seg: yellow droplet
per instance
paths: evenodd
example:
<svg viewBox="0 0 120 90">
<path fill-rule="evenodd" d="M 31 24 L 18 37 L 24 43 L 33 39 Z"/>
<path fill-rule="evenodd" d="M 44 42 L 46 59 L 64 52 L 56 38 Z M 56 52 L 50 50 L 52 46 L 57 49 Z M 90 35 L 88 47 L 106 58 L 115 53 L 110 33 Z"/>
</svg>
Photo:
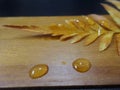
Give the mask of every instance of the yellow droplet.
<svg viewBox="0 0 120 90">
<path fill-rule="evenodd" d="M 93 25 L 96 23 L 90 18 L 86 16 L 83 16 L 83 17 L 87 22 L 88 24 Z"/>
<path fill-rule="evenodd" d="M 29 74 L 29 76 L 33 79 L 39 78 L 45 75 L 46 73 L 47 75 L 48 70 L 48 66 L 45 64 L 39 64 L 37 65 L 36 65 L 30 69 Z"/>
<path fill-rule="evenodd" d="M 103 20 L 99 22 L 102 24 L 100 25 L 107 27 L 111 27 L 109 23 L 107 21 Z"/>
<path fill-rule="evenodd" d="M 66 62 L 64 61 L 61 62 L 63 63 L 61 64 L 66 65 Z"/>
<path fill-rule="evenodd" d="M 82 58 L 80 58 L 76 60 L 72 63 L 74 69 L 79 72 L 84 72 L 88 71 L 91 67 L 91 63 L 86 59 Z"/>
</svg>

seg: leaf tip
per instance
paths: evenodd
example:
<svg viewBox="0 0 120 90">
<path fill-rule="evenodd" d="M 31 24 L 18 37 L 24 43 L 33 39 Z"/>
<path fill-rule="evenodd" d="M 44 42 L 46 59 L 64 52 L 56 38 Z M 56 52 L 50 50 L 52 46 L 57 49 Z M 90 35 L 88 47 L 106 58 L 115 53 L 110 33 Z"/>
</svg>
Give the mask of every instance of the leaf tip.
<svg viewBox="0 0 120 90">
<path fill-rule="evenodd" d="M 106 49 L 106 45 L 104 44 L 103 44 L 99 46 L 99 51 L 101 52 L 105 50 Z"/>
</svg>

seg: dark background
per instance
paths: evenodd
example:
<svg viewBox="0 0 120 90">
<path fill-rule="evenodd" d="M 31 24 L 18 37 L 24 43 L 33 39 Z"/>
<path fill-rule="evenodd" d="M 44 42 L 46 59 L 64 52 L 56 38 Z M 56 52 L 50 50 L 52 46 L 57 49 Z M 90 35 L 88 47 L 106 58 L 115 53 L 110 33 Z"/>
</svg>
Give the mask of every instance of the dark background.
<svg viewBox="0 0 120 90">
<path fill-rule="evenodd" d="M 93 13 L 101 14 L 105 14 L 107 13 L 104 9 L 104 8 L 99 4 L 106 1 L 104 0 L 0 0 L 0 16 L 53 16 L 60 15 L 58 16 L 63 15 L 77 15 Z"/>
<path fill-rule="evenodd" d="M 100 14 L 107 14 L 107 13 L 104 9 L 100 4 L 101 3 L 106 2 L 103 0 L 0 0 L 0 17 L 15 16 L 55 16 L 72 15 L 84 15 L 93 13 Z M 56 89 L 54 90 L 60 90 L 60 88 L 66 90 L 66 89 L 73 90 L 83 89 L 86 90 L 90 89 L 99 90 L 110 90 L 114 89 L 119 90 L 119 85 L 115 86 L 97 86 L 81 87 L 55 87 L 50 90 Z M 34 88 L 23 88 L 5 89 L 8 90 L 32 90 L 36 89 L 39 90 L 41 89 L 38 87 Z M 46 90 L 49 88 L 41 88 L 42 90 Z M 3 88 L 2 90 L 4 90 Z"/>
</svg>

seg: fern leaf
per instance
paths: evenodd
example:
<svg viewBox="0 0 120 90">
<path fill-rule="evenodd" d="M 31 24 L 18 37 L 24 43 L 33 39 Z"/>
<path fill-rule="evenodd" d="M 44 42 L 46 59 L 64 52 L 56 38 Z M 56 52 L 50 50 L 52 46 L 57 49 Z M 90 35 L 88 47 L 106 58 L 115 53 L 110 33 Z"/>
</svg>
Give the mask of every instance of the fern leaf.
<svg viewBox="0 0 120 90">
<path fill-rule="evenodd" d="M 89 16 L 93 19 L 99 24 L 103 27 L 111 31 L 118 32 L 120 32 L 120 28 L 114 23 L 116 22 L 114 22 L 111 20 L 110 20 L 104 16 L 100 15 L 93 14 L 89 15 Z"/>
<path fill-rule="evenodd" d="M 108 12 L 115 22 L 120 26 L 120 12 L 114 8 L 109 5 L 105 4 L 102 4 L 102 5 Z"/>
<path fill-rule="evenodd" d="M 71 23 L 73 22 L 68 22 L 68 20 L 66 24 L 55 24 L 48 27 L 49 29 L 52 33 L 50 34 L 55 35 L 61 35 L 60 39 L 63 40 L 67 38 L 72 37 L 76 35 L 82 31 L 80 30 Z"/>
<path fill-rule="evenodd" d="M 85 45 L 89 45 L 95 41 L 98 37 L 98 33 L 93 33 L 91 34 L 87 37 L 86 38 L 84 44 Z"/>
<path fill-rule="evenodd" d="M 84 45 L 88 45 L 95 41 L 96 39 L 108 31 L 103 28 L 97 23 L 89 17 L 87 16 L 81 16 L 80 18 L 75 20 L 75 19 L 66 20 L 64 24 L 53 24 L 49 26 L 45 26 L 48 27 L 44 29 L 43 27 L 37 26 L 25 26 L 9 25 L 5 25 L 3 26 L 8 27 L 15 28 L 25 30 L 37 32 L 41 34 L 51 34 L 53 36 L 60 36 L 60 40 L 64 40 L 68 38 L 72 37 L 71 43 L 74 43 L 80 41 L 84 38 L 86 38 L 84 43 L 86 44 Z M 47 33 L 48 32 L 50 33 Z"/>
<path fill-rule="evenodd" d="M 73 37 L 73 40 L 72 38 L 71 43 L 75 43 L 80 41 L 84 38 L 90 34 L 87 32 L 82 32 L 83 33 L 79 33 L 77 36 Z"/>
<path fill-rule="evenodd" d="M 40 34 L 50 34 L 52 36 L 60 36 L 60 40 L 64 40 L 68 38 L 71 39 L 71 43 L 75 43 L 80 41 L 85 38 L 84 46 L 85 45 L 89 45 L 95 41 L 100 37 L 99 51 L 102 51 L 108 48 L 110 45 L 114 36 L 115 35 L 116 35 L 116 39 L 115 37 L 117 43 L 117 47 L 119 55 L 120 55 L 120 27 L 119 29 L 120 23 L 120 12 L 111 6 L 107 4 L 102 4 L 102 5 L 108 12 L 112 18 L 113 20 L 110 19 L 104 16 L 100 15 L 92 14 L 93 15 L 84 16 L 80 16 L 79 19 L 75 19 L 65 20 L 65 23 L 61 24 L 54 24 L 46 26 L 38 26 L 30 25 L 32 26 L 22 25 L 24 26 L 16 25 L 4 25 L 4 27 L 15 28 L 17 29 L 30 31 L 34 32 L 38 32 Z M 119 4 L 120 6 L 120 2 L 115 0 L 116 1 L 106 0 L 109 2 L 113 4 L 119 9 L 120 9 Z"/>
<path fill-rule="evenodd" d="M 100 51 L 102 51 L 108 48 L 108 47 L 111 43 L 113 38 L 114 32 L 109 32 L 105 34 L 101 37 L 100 41 L 99 50 Z"/>
<path fill-rule="evenodd" d="M 111 3 L 117 7 L 119 10 L 120 8 L 120 2 L 117 0 L 106 0 L 106 1 Z"/>
<path fill-rule="evenodd" d="M 51 34 L 51 32 L 52 31 L 48 30 L 48 28 L 44 27 L 40 26 L 42 27 L 32 25 L 28 26 L 29 25 L 2 25 L 5 27 L 16 29 L 20 30 L 24 30 L 33 32 L 37 32 L 41 34 Z"/>
</svg>

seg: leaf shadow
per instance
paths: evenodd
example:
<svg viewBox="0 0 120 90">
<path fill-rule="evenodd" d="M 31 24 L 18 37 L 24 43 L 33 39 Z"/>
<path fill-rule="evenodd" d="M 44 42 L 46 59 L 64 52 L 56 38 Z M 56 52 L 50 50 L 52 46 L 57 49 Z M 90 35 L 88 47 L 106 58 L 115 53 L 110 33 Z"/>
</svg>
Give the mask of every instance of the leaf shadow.
<svg viewBox="0 0 120 90">
<path fill-rule="evenodd" d="M 28 36 L 18 37 L 15 39 L 34 39 L 47 40 L 57 40 L 61 37 L 60 36 L 56 36 L 46 35 L 32 35 Z"/>
</svg>

